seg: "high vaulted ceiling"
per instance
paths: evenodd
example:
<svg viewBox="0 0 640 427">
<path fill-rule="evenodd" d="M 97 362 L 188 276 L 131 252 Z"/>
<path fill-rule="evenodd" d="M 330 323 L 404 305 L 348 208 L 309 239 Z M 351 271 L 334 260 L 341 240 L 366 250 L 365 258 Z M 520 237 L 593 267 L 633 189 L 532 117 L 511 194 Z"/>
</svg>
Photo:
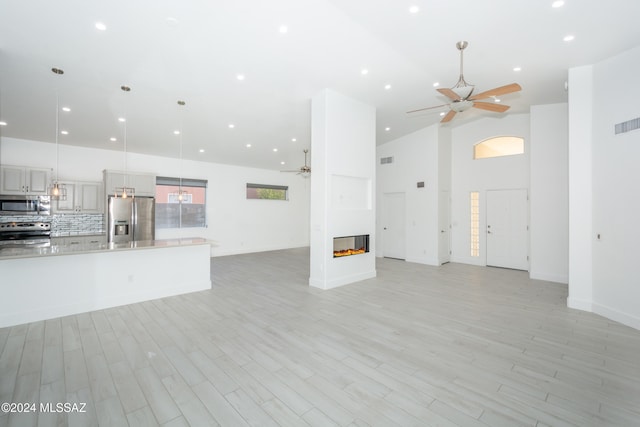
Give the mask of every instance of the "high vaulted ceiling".
<svg viewBox="0 0 640 427">
<path fill-rule="evenodd" d="M 506 114 L 528 112 L 531 105 L 567 101 L 565 86 L 568 68 L 597 62 L 640 44 L 640 2 L 635 0 L 565 0 L 562 7 L 552 7 L 553 0 L 408 0 L 245 0 L 241 1 L 167 0 L 0 0 L 0 122 L 1 136 L 55 142 L 56 92 L 61 106 L 70 108 L 70 113 L 60 110 L 59 123 L 59 143 L 122 150 L 126 135 L 127 150 L 178 158 L 181 137 L 185 158 L 273 169 L 293 169 L 303 165 L 303 149 L 310 146 L 310 99 L 324 88 L 330 88 L 377 107 L 377 144 L 383 143 L 440 121 L 439 109 L 409 118 L 407 110 L 446 103 L 446 99 L 435 91 L 434 83 L 451 88 L 459 76 L 459 53 L 454 44 L 463 39 L 470 43 L 465 52 L 465 79 L 480 91 L 518 81 L 523 91 L 501 97 L 501 103 L 513 106 Z M 472 110 L 459 114 L 447 127 L 483 117 L 498 117 L 499 113 Z M 65 70 L 62 76 L 51 72 L 52 66 Z M 95 23 L 102 22 L 107 29 L 97 30 Z M 132 88 L 127 94 L 120 89 L 123 84 Z M 119 120 L 126 116 L 126 128 Z M 571 34 L 573 41 L 562 40 Z"/>
</svg>

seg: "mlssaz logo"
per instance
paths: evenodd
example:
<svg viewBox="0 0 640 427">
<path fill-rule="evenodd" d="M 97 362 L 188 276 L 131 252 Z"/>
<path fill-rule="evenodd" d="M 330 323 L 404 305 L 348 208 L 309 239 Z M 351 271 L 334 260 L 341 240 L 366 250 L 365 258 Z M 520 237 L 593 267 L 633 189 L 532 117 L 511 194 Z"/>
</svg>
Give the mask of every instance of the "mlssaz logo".
<svg viewBox="0 0 640 427">
<path fill-rule="evenodd" d="M 40 412 L 51 413 L 82 413 L 86 412 L 86 403 L 72 403 L 68 402 L 62 403 L 50 403 L 40 403 Z"/>
</svg>

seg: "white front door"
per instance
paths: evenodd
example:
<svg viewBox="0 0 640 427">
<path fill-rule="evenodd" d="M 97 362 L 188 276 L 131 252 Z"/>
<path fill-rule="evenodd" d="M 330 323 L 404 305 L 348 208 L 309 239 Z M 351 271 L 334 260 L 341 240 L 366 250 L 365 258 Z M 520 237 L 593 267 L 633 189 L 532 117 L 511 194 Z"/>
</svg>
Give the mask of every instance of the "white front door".
<svg viewBox="0 0 640 427">
<path fill-rule="evenodd" d="M 528 270 L 529 266 L 528 257 L 528 198 L 526 189 L 518 189 L 514 190 L 495 190 L 487 191 L 487 213 L 486 217 L 487 223 L 487 236 L 486 265 L 491 266 L 502 267 L 523 270 Z"/>
<path fill-rule="evenodd" d="M 450 261 L 450 195 L 449 191 L 441 191 L 439 194 L 439 216 L 438 220 L 439 226 L 439 239 L 438 246 L 439 262 L 441 265 Z"/>
<path fill-rule="evenodd" d="M 406 242 L 405 193 L 385 193 L 383 199 L 383 256 L 390 258 L 405 259 L 406 255 Z"/>
</svg>

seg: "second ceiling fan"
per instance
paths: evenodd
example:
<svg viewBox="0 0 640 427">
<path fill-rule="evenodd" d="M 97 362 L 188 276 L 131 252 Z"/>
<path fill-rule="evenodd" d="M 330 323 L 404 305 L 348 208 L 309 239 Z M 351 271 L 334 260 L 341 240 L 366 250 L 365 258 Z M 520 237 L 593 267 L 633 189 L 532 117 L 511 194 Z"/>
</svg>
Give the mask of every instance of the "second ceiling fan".
<svg viewBox="0 0 640 427">
<path fill-rule="evenodd" d="M 459 79 L 455 86 L 451 88 L 440 88 L 436 90 L 451 99 L 450 103 L 408 111 L 407 114 L 419 112 L 449 106 L 449 112 L 442 118 L 441 123 L 445 123 L 451 121 L 457 113 L 463 112 L 471 108 L 476 108 L 496 112 L 504 112 L 511 107 L 493 102 L 482 102 L 480 100 L 516 92 L 521 90 L 521 85 L 514 83 L 499 87 L 476 94 L 474 92 L 475 86 L 467 83 L 464 78 L 463 71 L 463 51 L 468 46 L 468 42 L 464 41 L 460 41 L 455 45 L 460 52 L 460 74 Z"/>
</svg>

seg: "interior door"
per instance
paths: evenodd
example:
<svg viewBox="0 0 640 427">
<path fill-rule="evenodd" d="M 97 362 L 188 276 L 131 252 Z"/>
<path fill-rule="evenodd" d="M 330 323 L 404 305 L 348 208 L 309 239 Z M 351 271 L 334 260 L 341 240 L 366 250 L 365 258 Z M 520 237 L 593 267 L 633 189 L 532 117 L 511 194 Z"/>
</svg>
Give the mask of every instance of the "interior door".
<svg viewBox="0 0 640 427">
<path fill-rule="evenodd" d="M 406 222 L 405 213 L 406 209 L 405 200 L 405 193 L 385 193 L 383 196 L 383 210 L 384 214 L 383 221 L 383 256 L 389 258 L 406 259 Z"/>
<path fill-rule="evenodd" d="M 516 189 L 514 190 L 497 190 L 487 191 L 487 198 L 486 202 L 487 210 L 487 235 L 486 239 L 487 245 L 487 257 L 486 262 L 488 266 L 492 266 L 524 270 L 528 270 L 529 265 L 528 258 L 528 198 L 526 189 Z"/>
<path fill-rule="evenodd" d="M 438 219 L 439 227 L 439 239 L 438 246 L 439 262 L 441 265 L 450 261 L 450 195 L 449 191 L 441 191 L 439 194 L 439 215 Z"/>
</svg>

